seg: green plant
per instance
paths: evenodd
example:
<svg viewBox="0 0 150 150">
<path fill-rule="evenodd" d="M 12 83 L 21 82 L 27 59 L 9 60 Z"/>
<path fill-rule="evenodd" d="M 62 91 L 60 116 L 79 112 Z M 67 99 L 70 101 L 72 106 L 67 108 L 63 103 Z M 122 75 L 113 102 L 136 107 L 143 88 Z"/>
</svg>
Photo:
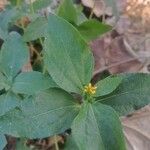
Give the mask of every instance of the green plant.
<svg viewBox="0 0 150 150">
<path fill-rule="evenodd" d="M 144 106 L 150 102 L 149 92 L 150 76 L 146 74 L 128 74 L 112 75 L 100 81 L 92 86 L 91 82 L 94 65 L 94 58 L 86 42 L 111 29 L 108 25 L 102 24 L 94 20 L 88 20 L 78 23 L 76 22 L 79 14 L 71 1 L 66 0 L 60 5 L 58 12 L 60 17 L 51 14 L 45 18 L 39 16 L 33 19 L 31 14 L 26 14 L 31 17 L 32 22 L 25 29 L 24 24 L 20 27 L 25 31 L 23 37 L 16 32 L 8 32 L 9 23 L 14 24 L 15 21 L 10 16 L 0 24 L 0 29 L 5 28 L 0 36 L 4 41 L 1 48 L 0 55 L 0 88 L 1 92 L 0 99 L 0 150 L 6 145 L 5 134 L 17 137 L 34 139 L 35 138 L 42 138 L 55 135 L 60 134 L 71 128 L 72 132 L 66 141 L 65 149 L 72 150 L 72 149 L 79 150 L 125 150 L 125 143 L 119 116 L 128 114 Z M 38 71 L 34 71 L 26 72 L 21 71 L 24 65 L 28 63 L 30 59 L 29 48 L 35 42 L 41 43 L 43 50 L 37 53 L 40 58 L 40 64 L 37 68 Z M 65 12 L 60 10 L 66 7 L 66 2 L 70 2 L 71 7 L 75 9 L 72 15 L 66 18 Z M 19 15 L 14 15 L 17 20 Z M 68 21 L 71 21 L 71 25 Z M 89 32 L 88 30 L 94 31 Z"/>
</svg>

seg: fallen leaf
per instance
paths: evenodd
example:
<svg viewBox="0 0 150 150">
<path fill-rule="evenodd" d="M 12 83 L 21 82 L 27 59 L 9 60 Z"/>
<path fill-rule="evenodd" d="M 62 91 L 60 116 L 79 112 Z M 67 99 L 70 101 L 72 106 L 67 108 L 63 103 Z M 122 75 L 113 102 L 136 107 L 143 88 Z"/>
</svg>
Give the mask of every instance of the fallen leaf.
<svg viewBox="0 0 150 150">
<path fill-rule="evenodd" d="M 105 4 L 103 0 L 81 0 L 82 4 L 87 7 L 93 9 L 93 13 L 98 17 L 102 16 L 103 14 L 110 15 L 111 17 L 112 14 L 111 9 L 105 6 Z"/>
<path fill-rule="evenodd" d="M 6 4 L 7 4 L 7 0 L 0 0 L 0 11 L 4 9 Z"/>
<path fill-rule="evenodd" d="M 145 107 L 132 114 L 132 116 L 128 117 L 126 117 L 122 118 L 122 122 L 124 130 L 124 133 L 127 145 L 127 149 L 130 150 L 149 150 L 150 148 L 150 125 L 149 127 L 150 121 L 150 105 L 149 105 Z"/>
<path fill-rule="evenodd" d="M 125 72 L 137 72 L 142 66 L 141 62 L 134 56 L 130 54 L 125 45 L 124 46 L 123 37 L 121 36 L 119 36 L 113 39 L 110 35 L 105 37 L 101 39 L 98 39 L 92 42 L 91 46 L 95 60 L 95 68 L 94 75 L 95 75 L 105 70 L 107 70 L 111 73 L 113 74 Z"/>
</svg>

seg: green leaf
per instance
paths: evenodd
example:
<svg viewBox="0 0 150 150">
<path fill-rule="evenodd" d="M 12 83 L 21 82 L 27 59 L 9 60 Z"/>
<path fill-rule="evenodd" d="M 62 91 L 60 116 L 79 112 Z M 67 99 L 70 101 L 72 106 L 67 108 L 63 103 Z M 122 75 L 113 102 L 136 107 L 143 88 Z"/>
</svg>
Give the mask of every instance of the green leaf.
<svg viewBox="0 0 150 150">
<path fill-rule="evenodd" d="M 79 25 L 84 22 L 88 20 L 87 18 L 83 12 L 78 12 L 78 14 L 77 25 Z"/>
<path fill-rule="evenodd" d="M 84 150 L 82 149 L 91 150 L 91 149 L 98 150 L 125 150 L 124 136 L 123 135 L 121 125 L 119 118 L 116 113 L 112 108 L 105 105 L 103 105 L 99 103 L 92 104 L 88 103 L 89 104 L 85 104 L 79 114 L 75 119 L 73 123 L 72 130 L 74 139 L 76 142 L 79 148 L 79 150 Z"/>
<path fill-rule="evenodd" d="M 33 5 L 34 12 L 35 11 L 37 11 L 43 8 L 50 6 L 50 3 L 53 1 L 51 0 L 38 0 L 34 1 L 32 5 Z"/>
<path fill-rule="evenodd" d="M 8 34 L 7 32 L 1 29 L 1 26 L 0 28 L 0 38 L 4 40 L 7 38 Z"/>
<path fill-rule="evenodd" d="M 11 24 L 13 20 L 18 14 L 17 10 L 14 8 L 10 9 L 6 9 L 5 11 L 1 11 L 0 14 L 0 38 L 4 40 L 6 40 L 6 39 L 8 35 L 8 31 L 10 26 L 10 22 Z"/>
<path fill-rule="evenodd" d="M 72 0 L 63 0 L 60 5 L 58 11 L 57 15 L 67 20 L 68 22 L 73 23 L 75 24 L 77 21 L 77 13 L 76 8 L 75 8 Z"/>
<path fill-rule="evenodd" d="M 25 1 L 23 0 L 7 0 L 10 1 L 11 5 L 16 6 L 20 5 Z"/>
<path fill-rule="evenodd" d="M 30 23 L 25 31 L 23 38 L 24 38 L 24 41 L 29 42 L 27 41 L 32 41 L 42 37 L 44 37 L 47 32 L 48 27 L 48 23 L 46 19 L 47 18 L 41 17 L 39 18 L 38 18 L 34 21 Z"/>
<path fill-rule="evenodd" d="M 134 74 L 118 75 L 123 79 L 119 87 L 111 94 L 107 96 L 100 98 L 99 99 L 100 102 L 104 104 L 109 105 L 115 109 L 119 114 L 120 115 L 126 115 L 135 111 L 136 110 L 141 108 L 150 103 L 150 98 L 149 94 L 150 94 L 149 90 L 150 80 L 150 75 L 146 74 L 142 74 L 138 73 L 139 74 Z"/>
<path fill-rule="evenodd" d="M 90 149 L 99 150 L 104 150 L 104 147 L 103 142 L 101 136 L 101 131 L 99 129 L 99 125 L 97 124 L 97 120 L 93 111 L 92 105 L 89 103 L 85 103 L 87 104 L 84 104 L 81 110 L 78 115 L 75 119 L 72 126 L 72 135 L 78 147 L 78 150 L 92 150 Z"/>
<path fill-rule="evenodd" d="M 46 67 L 49 73 L 52 77 L 55 82 L 62 88 L 68 91 L 77 93 L 81 93 L 81 90 L 83 90 L 83 85 L 87 85 L 90 81 L 92 76 L 93 68 L 93 57 L 91 51 L 90 51 L 88 46 L 82 38 L 77 30 L 70 24 L 63 19 L 60 18 L 54 15 L 50 15 L 49 18 L 48 34 L 46 39 L 45 42 L 45 57 L 44 59 Z"/>
<path fill-rule="evenodd" d="M 78 150 L 78 148 L 75 141 L 74 140 L 74 139 L 71 134 L 68 138 L 67 136 L 67 139 L 64 150 Z"/>
<path fill-rule="evenodd" d="M 3 133 L 17 137 L 24 137 L 33 139 L 34 138 L 42 138 L 58 134 L 63 132 L 70 127 L 73 120 L 76 116 L 79 110 L 79 106 L 75 102 L 75 101 L 71 95 L 64 91 L 60 89 L 50 89 L 50 90 L 43 92 L 40 93 L 34 97 L 30 97 L 24 100 L 21 105 L 21 110 L 17 109 L 9 112 L 5 115 L 1 117 L 0 118 L 0 133 Z"/>
<path fill-rule="evenodd" d="M 22 100 L 18 98 L 20 97 L 18 97 L 11 92 L 9 92 L 0 96 L 0 116 L 4 115 L 5 113 L 11 110 L 20 105 L 21 101 Z"/>
<path fill-rule="evenodd" d="M 88 20 L 84 22 L 78 26 L 77 27 L 77 28 L 83 37 L 88 41 L 92 40 L 105 33 L 111 30 L 113 28 L 110 26 L 99 22 L 99 21 L 92 19 L 90 20 Z"/>
<path fill-rule="evenodd" d="M 0 150 L 4 150 L 3 149 L 7 143 L 5 136 L 0 134 Z"/>
<path fill-rule="evenodd" d="M 2 68 L 3 73 L 10 79 L 13 80 L 11 79 L 17 75 L 17 74 L 28 61 L 29 57 L 29 53 L 28 49 L 26 45 L 27 44 L 23 42 L 21 37 L 18 33 L 14 32 L 11 32 L 8 38 L 7 38 L 2 46 L 2 48 L 0 54 L 0 64 Z"/>
<path fill-rule="evenodd" d="M 5 75 L 4 74 L 0 72 L 0 90 L 4 89 L 8 87 L 7 83 L 7 79 Z"/>
<path fill-rule="evenodd" d="M 113 76 L 110 76 L 104 79 L 99 81 L 96 85 L 97 89 L 96 90 L 96 95 L 95 96 L 97 97 L 107 95 L 111 93 L 118 87 L 122 80 L 122 77 L 121 76 L 117 76 L 111 75 Z"/>
<path fill-rule="evenodd" d="M 31 71 L 33 72 L 23 72 L 18 75 L 15 79 L 12 87 L 12 90 L 16 93 L 26 94 L 31 95 L 37 93 L 37 92 L 45 90 L 51 87 L 55 87 L 54 83 L 50 77 L 49 76 L 45 76 L 41 73 L 36 71 Z"/>
<path fill-rule="evenodd" d="M 5 11 L 1 11 L 0 14 L 0 26 L 1 30 L 7 33 L 8 31 L 9 25 L 16 16 L 18 12 L 16 12 L 18 11 L 14 8 L 10 9 L 6 9 Z"/>
</svg>

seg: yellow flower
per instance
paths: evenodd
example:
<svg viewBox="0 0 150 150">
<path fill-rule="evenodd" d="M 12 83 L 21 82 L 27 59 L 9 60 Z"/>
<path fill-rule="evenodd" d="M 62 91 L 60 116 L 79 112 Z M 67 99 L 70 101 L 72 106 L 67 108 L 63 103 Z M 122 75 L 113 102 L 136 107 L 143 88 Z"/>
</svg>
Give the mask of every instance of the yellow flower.
<svg viewBox="0 0 150 150">
<path fill-rule="evenodd" d="M 92 95 L 96 93 L 97 86 L 96 88 L 96 86 L 92 86 L 92 84 L 90 82 L 88 85 L 84 87 L 84 92 L 89 94 Z"/>
</svg>

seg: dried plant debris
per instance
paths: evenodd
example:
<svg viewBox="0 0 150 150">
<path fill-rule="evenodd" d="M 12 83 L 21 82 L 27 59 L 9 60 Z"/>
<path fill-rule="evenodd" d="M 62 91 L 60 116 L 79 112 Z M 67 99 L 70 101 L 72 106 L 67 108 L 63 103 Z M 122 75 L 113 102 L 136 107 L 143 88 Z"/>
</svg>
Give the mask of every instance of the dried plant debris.
<svg viewBox="0 0 150 150">
<path fill-rule="evenodd" d="M 149 150 L 150 146 L 150 125 L 149 127 L 150 119 L 150 107 L 149 105 L 145 107 L 132 114 L 131 115 L 130 117 L 126 117 L 122 118 L 122 122 L 124 130 L 124 132 L 126 140 L 128 150 Z"/>
<path fill-rule="evenodd" d="M 149 28 L 150 24 L 150 0 L 127 0 L 126 14 L 132 19 L 137 22 L 141 23 L 141 25 L 142 25 L 146 28 L 144 29 L 150 30 L 150 26 Z"/>
<path fill-rule="evenodd" d="M 6 3 L 7 5 L 7 0 L 0 0 L 0 11 L 4 10 Z"/>
</svg>

